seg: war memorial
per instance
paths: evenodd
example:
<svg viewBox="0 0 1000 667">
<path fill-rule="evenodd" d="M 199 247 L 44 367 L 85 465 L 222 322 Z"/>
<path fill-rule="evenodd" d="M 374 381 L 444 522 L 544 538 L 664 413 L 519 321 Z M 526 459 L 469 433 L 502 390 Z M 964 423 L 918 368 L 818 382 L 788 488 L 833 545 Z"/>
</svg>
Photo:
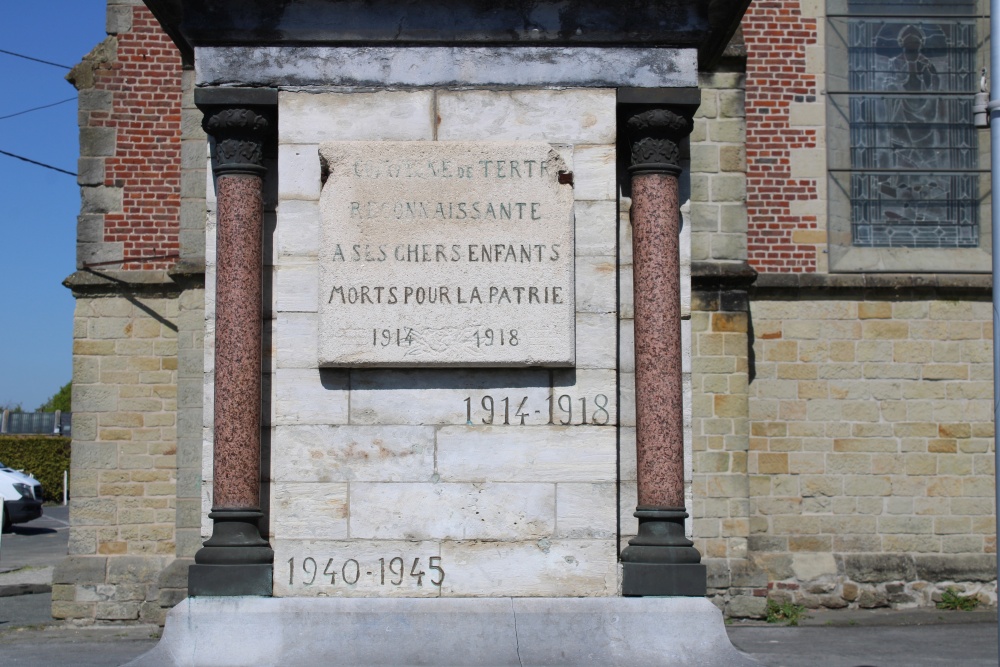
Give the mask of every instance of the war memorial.
<svg viewBox="0 0 1000 667">
<path fill-rule="evenodd" d="M 595 3 L 309 2 L 148 2 L 169 34 L 189 45 L 196 79 L 195 97 L 211 147 L 208 238 L 215 257 L 206 257 L 206 309 L 215 316 L 205 341 L 213 362 L 203 387 L 212 443 L 205 461 L 211 534 L 189 568 L 188 597 L 170 612 L 161 645 L 135 664 L 706 664 L 749 664 L 727 643 L 719 610 L 706 598 L 706 569 L 685 530 L 690 498 L 690 351 L 690 254 L 684 245 L 686 139 L 699 104 L 698 63 L 718 59 L 742 16 L 744 2 Z M 622 276 L 623 254 L 632 266 L 628 282 Z M 635 325 L 624 331 L 623 305 Z"/>
</svg>

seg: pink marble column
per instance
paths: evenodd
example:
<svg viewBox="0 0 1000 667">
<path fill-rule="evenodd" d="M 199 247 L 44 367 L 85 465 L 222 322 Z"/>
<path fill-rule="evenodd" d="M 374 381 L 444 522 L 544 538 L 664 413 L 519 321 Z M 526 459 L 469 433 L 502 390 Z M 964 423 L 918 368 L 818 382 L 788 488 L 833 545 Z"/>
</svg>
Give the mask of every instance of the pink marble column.
<svg viewBox="0 0 1000 667">
<path fill-rule="evenodd" d="M 684 505 L 683 399 L 679 245 L 680 217 L 678 177 L 681 173 L 679 144 L 690 130 L 690 119 L 667 109 L 655 109 L 633 115 L 628 123 L 632 136 L 632 164 L 629 170 L 631 176 L 635 329 L 635 380 L 638 504 L 635 515 L 639 520 L 638 534 L 622 552 L 624 596 L 698 596 L 706 593 L 706 573 L 696 549 L 684 533 L 684 519 L 688 517 Z"/>
<path fill-rule="evenodd" d="M 678 198 L 678 180 L 676 174 L 650 172 L 637 174 L 632 178 L 633 278 L 634 282 L 637 463 L 638 501 L 640 506 L 673 507 L 684 507 L 683 468 L 683 404 L 679 254 L 680 216 Z"/>
<path fill-rule="evenodd" d="M 216 178 L 217 214 L 217 246 L 213 486 L 213 535 L 195 556 L 195 564 L 189 570 L 189 594 L 194 595 L 270 595 L 273 551 L 260 533 L 261 507 L 260 500 L 261 466 L 260 462 L 262 321 L 263 146 L 272 124 L 263 109 L 223 105 L 201 105 L 206 114 L 204 129 L 214 138 L 213 167 Z"/>
</svg>

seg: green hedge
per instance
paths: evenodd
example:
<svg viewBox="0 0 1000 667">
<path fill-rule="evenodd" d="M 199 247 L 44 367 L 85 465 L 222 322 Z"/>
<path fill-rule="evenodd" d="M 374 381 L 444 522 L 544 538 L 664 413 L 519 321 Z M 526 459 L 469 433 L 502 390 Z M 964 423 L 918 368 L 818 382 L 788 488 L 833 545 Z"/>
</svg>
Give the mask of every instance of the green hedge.
<svg viewBox="0 0 1000 667">
<path fill-rule="evenodd" d="M 61 502 L 63 494 L 63 472 L 69 470 L 70 463 L 71 439 L 67 437 L 28 435 L 0 435 L 0 462 L 11 468 L 27 471 L 43 485 L 44 500 Z"/>
</svg>

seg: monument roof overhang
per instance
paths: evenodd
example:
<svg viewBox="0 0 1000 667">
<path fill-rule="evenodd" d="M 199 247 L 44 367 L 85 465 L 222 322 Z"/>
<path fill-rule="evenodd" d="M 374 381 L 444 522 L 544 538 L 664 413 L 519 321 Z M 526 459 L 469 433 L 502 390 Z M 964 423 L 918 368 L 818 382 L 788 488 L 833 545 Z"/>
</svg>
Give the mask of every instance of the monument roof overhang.
<svg viewBox="0 0 1000 667">
<path fill-rule="evenodd" d="M 190 63 L 196 46 L 336 45 L 489 45 L 633 47 L 649 46 L 698 49 L 700 69 L 707 69 L 721 56 L 751 0 L 496 0 L 144 0 Z"/>
</svg>

